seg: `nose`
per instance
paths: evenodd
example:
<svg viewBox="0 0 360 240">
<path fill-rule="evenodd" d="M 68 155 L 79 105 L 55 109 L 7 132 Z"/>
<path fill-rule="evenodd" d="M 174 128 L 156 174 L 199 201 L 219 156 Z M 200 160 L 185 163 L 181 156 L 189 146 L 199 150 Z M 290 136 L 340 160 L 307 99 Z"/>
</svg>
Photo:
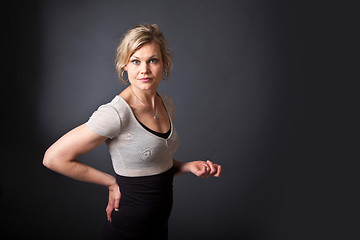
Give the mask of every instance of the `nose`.
<svg viewBox="0 0 360 240">
<path fill-rule="evenodd" d="M 140 73 L 143 74 L 149 73 L 149 64 L 147 63 L 143 63 L 141 66 Z"/>
</svg>

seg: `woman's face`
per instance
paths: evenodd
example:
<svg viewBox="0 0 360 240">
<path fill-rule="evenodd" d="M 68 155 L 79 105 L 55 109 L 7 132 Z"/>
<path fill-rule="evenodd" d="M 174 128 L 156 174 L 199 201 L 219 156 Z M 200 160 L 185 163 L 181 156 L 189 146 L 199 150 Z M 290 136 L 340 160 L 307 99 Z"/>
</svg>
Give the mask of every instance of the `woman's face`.
<svg viewBox="0 0 360 240">
<path fill-rule="evenodd" d="M 163 66 L 162 56 L 159 44 L 153 41 L 149 43 L 144 44 L 141 48 L 134 52 L 126 66 L 124 68 L 125 71 L 127 71 L 129 82 L 135 87 L 139 88 L 143 90 L 147 90 L 151 89 L 156 91 L 157 87 L 160 82 L 162 78 L 162 74 Z"/>
</svg>

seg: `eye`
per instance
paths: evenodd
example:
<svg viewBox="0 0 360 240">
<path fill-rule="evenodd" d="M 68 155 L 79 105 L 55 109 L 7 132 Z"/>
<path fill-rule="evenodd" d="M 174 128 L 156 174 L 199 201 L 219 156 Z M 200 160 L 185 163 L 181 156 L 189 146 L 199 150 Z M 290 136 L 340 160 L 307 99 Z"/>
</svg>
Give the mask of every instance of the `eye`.
<svg viewBox="0 0 360 240">
<path fill-rule="evenodd" d="M 152 59 L 150 59 L 150 63 L 158 63 L 158 59 L 154 58 Z"/>
<path fill-rule="evenodd" d="M 136 65 L 137 65 L 141 62 L 138 60 L 132 60 L 131 62 Z"/>
</svg>

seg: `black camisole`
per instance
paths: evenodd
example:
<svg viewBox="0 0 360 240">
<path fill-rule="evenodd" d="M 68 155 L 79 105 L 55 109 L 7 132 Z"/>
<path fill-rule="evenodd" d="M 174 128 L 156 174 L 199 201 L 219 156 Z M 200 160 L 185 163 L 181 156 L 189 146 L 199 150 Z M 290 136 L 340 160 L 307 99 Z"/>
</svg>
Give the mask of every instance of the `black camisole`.
<svg viewBox="0 0 360 240">
<path fill-rule="evenodd" d="M 136 118 L 138 122 L 142 125 L 143 128 L 155 135 L 162 138 L 166 139 L 170 136 L 171 130 L 171 122 L 170 125 L 170 129 L 165 133 L 163 133 L 157 132 L 149 128 L 141 122 Z"/>
</svg>

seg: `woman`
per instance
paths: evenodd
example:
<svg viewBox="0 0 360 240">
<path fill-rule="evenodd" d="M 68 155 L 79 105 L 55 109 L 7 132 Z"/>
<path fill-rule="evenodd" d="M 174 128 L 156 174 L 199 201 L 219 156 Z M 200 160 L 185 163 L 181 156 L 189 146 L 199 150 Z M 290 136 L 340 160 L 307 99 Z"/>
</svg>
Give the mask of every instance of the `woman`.
<svg viewBox="0 0 360 240">
<path fill-rule="evenodd" d="M 57 141 L 46 151 L 43 161 L 45 166 L 59 173 L 78 180 L 104 185 L 109 188 L 109 200 L 106 210 L 108 220 L 105 224 L 102 239 L 167 239 L 167 225 L 172 206 L 172 183 L 174 174 L 192 173 L 200 177 L 221 176 L 221 166 L 210 161 L 194 161 L 185 163 L 172 159 L 178 145 L 178 138 L 174 125 L 175 112 L 173 100 L 169 97 L 156 92 L 161 79 L 167 79 L 172 67 L 172 59 L 163 35 L 157 25 L 152 25 L 138 25 L 128 31 L 124 36 L 117 50 L 116 67 L 120 79 L 125 82 L 129 81 L 130 85 L 110 102 L 101 106 L 93 113 L 88 122 L 68 132 Z M 76 160 L 78 156 L 93 150 L 104 141 L 108 146 L 116 176 L 112 176 L 91 167 Z"/>
</svg>

